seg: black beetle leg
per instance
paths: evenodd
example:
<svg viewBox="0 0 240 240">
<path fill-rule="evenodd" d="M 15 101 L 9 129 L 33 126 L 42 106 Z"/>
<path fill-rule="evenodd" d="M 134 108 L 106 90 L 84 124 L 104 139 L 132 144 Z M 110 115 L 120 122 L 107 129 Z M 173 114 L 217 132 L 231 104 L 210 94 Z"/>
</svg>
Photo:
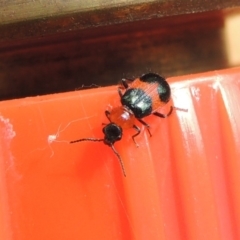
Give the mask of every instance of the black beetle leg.
<svg viewBox="0 0 240 240">
<path fill-rule="evenodd" d="M 123 89 L 128 89 L 129 85 L 130 82 L 131 84 L 134 80 L 135 79 L 130 79 L 122 78 L 121 82 L 121 86 L 125 88 Z"/>
<path fill-rule="evenodd" d="M 172 114 L 174 108 L 175 107 L 171 106 L 170 110 L 167 114 L 163 114 L 158 112 L 154 112 L 153 115 L 163 118 L 166 118 Z"/>
<path fill-rule="evenodd" d="M 140 146 L 136 143 L 135 138 L 135 137 L 139 135 L 141 131 L 139 127 L 135 125 L 133 125 L 133 128 L 138 132 L 132 136 L 132 139 L 137 147 L 138 147 Z"/>
<path fill-rule="evenodd" d="M 141 119 L 136 119 L 143 124 L 147 129 L 150 136 L 151 138 L 152 136 L 152 135 L 150 131 L 150 125 L 145 122 Z"/>
<path fill-rule="evenodd" d="M 125 90 L 129 88 L 129 83 L 133 82 L 135 80 L 133 79 L 127 79 L 123 78 L 121 81 L 121 83 L 119 87 L 118 88 L 118 92 L 121 99 L 123 95 L 122 90 Z"/>
<path fill-rule="evenodd" d="M 123 95 L 123 94 L 121 90 L 122 90 L 121 87 L 118 87 L 118 93 L 120 97 L 121 99 Z"/>
<path fill-rule="evenodd" d="M 106 110 L 105 113 L 106 116 L 111 123 L 110 116 L 110 111 Z"/>
</svg>

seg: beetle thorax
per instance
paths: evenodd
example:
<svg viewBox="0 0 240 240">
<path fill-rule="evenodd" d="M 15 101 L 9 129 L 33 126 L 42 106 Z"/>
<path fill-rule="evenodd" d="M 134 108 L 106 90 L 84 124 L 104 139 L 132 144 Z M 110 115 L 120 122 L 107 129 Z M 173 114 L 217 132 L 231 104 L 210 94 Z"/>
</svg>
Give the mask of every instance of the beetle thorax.
<svg viewBox="0 0 240 240">
<path fill-rule="evenodd" d="M 120 126 L 125 129 L 133 127 L 135 119 L 135 117 L 131 110 L 124 106 L 120 106 L 120 107 L 113 108 L 109 115 L 110 121 Z"/>
</svg>

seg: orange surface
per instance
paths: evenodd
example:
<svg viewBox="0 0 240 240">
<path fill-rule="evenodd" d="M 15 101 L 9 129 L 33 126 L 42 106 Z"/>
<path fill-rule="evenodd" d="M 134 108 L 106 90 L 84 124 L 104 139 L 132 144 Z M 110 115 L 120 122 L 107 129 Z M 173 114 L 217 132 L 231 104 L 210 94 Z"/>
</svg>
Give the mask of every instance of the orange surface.
<svg viewBox="0 0 240 240">
<path fill-rule="evenodd" d="M 171 84 L 173 101 L 175 106 L 188 109 L 188 112 L 176 111 L 166 120 L 151 116 L 145 119 L 151 126 L 152 138 L 144 129 L 136 140 L 141 147 L 137 148 L 130 137 L 135 130 L 126 131 L 122 140 L 114 145 L 123 158 L 127 176 L 123 176 L 118 160 L 110 148 L 102 143 L 84 142 L 69 145 L 70 140 L 86 137 L 102 137 L 102 123 L 107 121 L 103 111 L 109 106 L 117 106 L 119 102 L 116 86 L 1 102 L 0 107 L 0 240 L 48 239 L 55 240 L 104 239 L 130 239 L 199 240 L 240 239 L 240 79 L 240 68 L 236 68 L 168 79 Z"/>
</svg>

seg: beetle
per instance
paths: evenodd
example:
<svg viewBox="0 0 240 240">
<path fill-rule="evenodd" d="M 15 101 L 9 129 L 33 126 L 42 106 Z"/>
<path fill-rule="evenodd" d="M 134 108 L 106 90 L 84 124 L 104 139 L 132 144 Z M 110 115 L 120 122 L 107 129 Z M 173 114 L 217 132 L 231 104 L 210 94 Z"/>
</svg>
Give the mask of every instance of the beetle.
<svg viewBox="0 0 240 240">
<path fill-rule="evenodd" d="M 171 90 L 169 85 L 165 78 L 162 77 L 155 73 L 146 73 L 140 77 L 133 79 L 122 79 L 120 86 L 118 88 L 118 92 L 120 99 L 121 105 L 112 109 L 111 111 L 106 110 L 105 114 L 109 121 L 109 123 L 104 126 L 102 130 L 105 138 L 84 138 L 72 141 L 69 143 L 75 143 L 83 141 L 89 141 L 102 142 L 112 148 L 113 151 L 119 160 L 124 175 L 126 178 L 126 174 L 123 162 L 121 157 L 114 147 L 114 143 L 121 140 L 123 134 L 123 130 L 129 128 L 134 128 L 137 132 L 131 137 L 138 148 L 138 145 L 135 140 L 135 137 L 139 135 L 141 131 L 139 127 L 135 124 L 137 120 L 146 127 L 148 131 L 150 136 L 152 136 L 150 129 L 150 125 L 146 123 L 143 119 L 145 117 L 151 115 L 151 114 L 161 118 L 166 118 L 171 115 L 175 107 L 171 106 L 169 111 L 167 114 L 163 114 L 157 111 L 161 107 L 168 103 L 171 97 Z"/>
</svg>

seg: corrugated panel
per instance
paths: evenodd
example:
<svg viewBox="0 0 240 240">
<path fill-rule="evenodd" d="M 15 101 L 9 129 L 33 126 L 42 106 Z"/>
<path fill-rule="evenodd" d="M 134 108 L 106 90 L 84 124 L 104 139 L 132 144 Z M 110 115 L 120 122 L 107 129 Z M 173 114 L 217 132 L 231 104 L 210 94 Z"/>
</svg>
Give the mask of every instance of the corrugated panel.
<svg viewBox="0 0 240 240">
<path fill-rule="evenodd" d="M 118 160 L 110 148 L 100 143 L 87 142 L 76 144 L 68 144 L 70 140 L 85 137 L 102 137 L 101 123 L 106 121 L 104 111 L 108 105 L 114 106 L 119 104 L 119 98 L 115 87 L 89 90 L 2 102 L 0 104 L 0 177 L 1 181 L 0 208 L 0 235 L 1 239 L 115 239 L 146 239 L 183 240 L 190 239 L 199 240 L 240 239 L 240 123 L 240 68 L 231 69 L 169 79 L 172 89 L 173 106 L 187 109 L 189 111 L 175 111 L 167 120 L 151 116 L 145 119 L 151 126 L 152 138 L 144 129 L 137 139 L 139 148 L 132 142 L 131 135 L 135 132 L 130 130 L 125 132 L 122 141 L 115 146 L 123 159 L 128 177 L 123 176 Z M 168 111 L 168 106 L 161 111 Z"/>
</svg>

